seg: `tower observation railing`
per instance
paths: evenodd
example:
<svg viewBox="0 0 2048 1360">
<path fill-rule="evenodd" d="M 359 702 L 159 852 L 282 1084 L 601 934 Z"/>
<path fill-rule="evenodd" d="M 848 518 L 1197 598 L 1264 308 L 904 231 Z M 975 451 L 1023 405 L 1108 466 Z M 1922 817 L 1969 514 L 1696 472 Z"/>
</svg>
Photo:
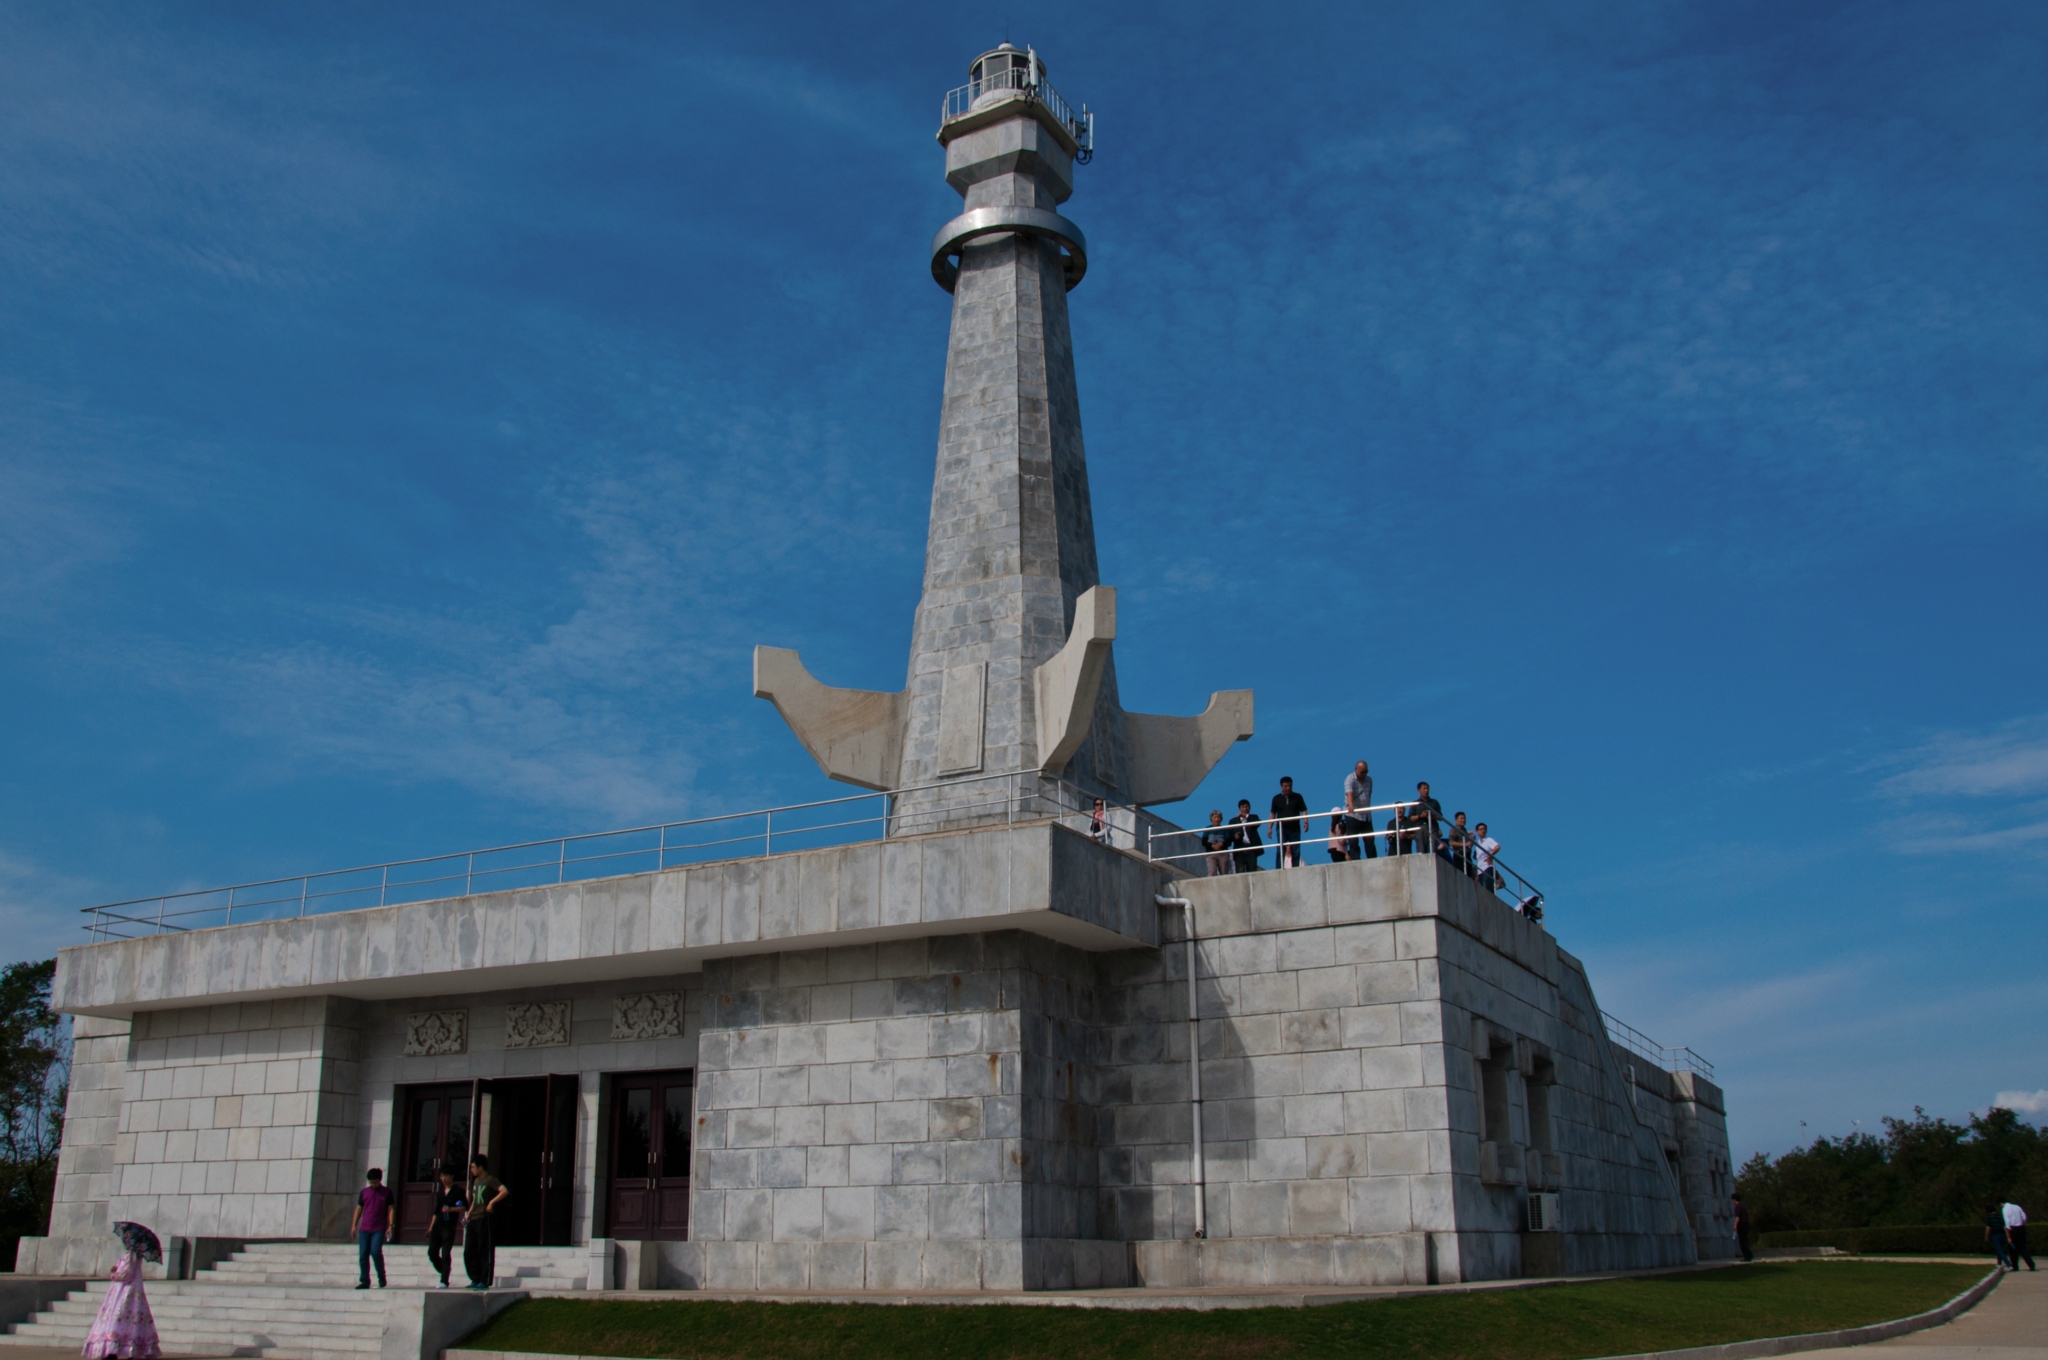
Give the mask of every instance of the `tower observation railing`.
<svg viewBox="0 0 2048 1360">
<path fill-rule="evenodd" d="M 1230 856 L 1293 847 L 1300 862 L 1317 849 L 1340 853 L 1347 859 L 1420 853 L 1440 855 L 1475 879 L 1482 887 L 1535 922 L 1544 919 L 1544 894 L 1499 858 L 1498 853 L 1485 851 L 1470 830 L 1458 828 L 1419 802 L 1401 802 L 1327 814 L 1318 812 L 1162 832 L 1151 837 L 1151 859 L 1199 872 L 1211 854 Z M 1233 843 L 1221 850 L 1210 850 L 1201 839 L 1221 831 L 1232 836 Z M 1338 823 L 1325 832 L 1310 826 L 1326 817 Z M 1257 832 L 1259 845 L 1237 844 L 1249 832 Z M 1376 814 L 1386 814 L 1387 827 L 1374 830 Z M 1285 867 L 1284 856 L 1274 867 Z M 1295 837 L 1283 842 L 1283 832 Z"/>
<path fill-rule="evenodd" d="M 1713 1065 L 1688 1047 L 1670 1048 L 1662 1046 L 1640 1031 L 1603 1011 L 1601 1015 L 1609 1040 L 1651 1061 L 1665 1071 L 1695 1073 L 1711 1080 L 1715 1074 Z"/>
<path fill-rule="evenodd" d="M 1094 148 L 1094 115 L 1084 108 L 1078 112 L 1048 83 L 1025 66 L 994 72 L 948 92 L 942 104 L 942 127 L 975 111 L 978 103 L 991 94 L 1016 93 L 1042 104 L 1069 133 L 1080 148 L 1079 158 L 1084 164 L 1091 158 Z"/>
<path fill-rule="evenodd" d="M 1029 771 L 1010 771 L 804 803 L 605 831 L 140 898 L 84 908 L 85 928 L 93 942 L 537 887 L 882 839 L 889 833 L 900 795 L 984 787 L 980 795 L 946 800 L 943 816 L 986 824 L 1052 819 L 1087 833 L 1093 831 L 1093 795 L 1073 784 Z M 1151 837 L 1177 828 L 1146 810 L 1105 800 L 1101 837 L 1114 846 L 1143 852 Z"/>
</svg>

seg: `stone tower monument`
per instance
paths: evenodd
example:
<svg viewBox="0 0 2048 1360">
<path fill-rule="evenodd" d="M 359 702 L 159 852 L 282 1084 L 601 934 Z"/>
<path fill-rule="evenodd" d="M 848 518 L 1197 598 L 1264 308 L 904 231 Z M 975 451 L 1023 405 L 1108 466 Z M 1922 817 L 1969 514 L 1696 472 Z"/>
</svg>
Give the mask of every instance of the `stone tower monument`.
<svg viewBox="0 0 2048 1360">
<path fill-rule="evenodd" d="M 1252 735 L 1252 691 L 1218 691 L 1200 716 L 1183 718 L 1124 712 L 1120 704 L 1113 657 L 1115 590 L 1100 583 L 1066 296 L 1088 270 L 1086 238 L 1058 209 L 1072 195 L 1075 167 L 1093 156 L 1093 115 L 1075 112 L 1048 83 L 1044 61 L 1007 43 L 972 62 L 969 83 L 947 96 L 939 132 L 948 183 L 964 197 L 964 212 L 941 227 L 932 244 L 932 272 L 953 302 L 922 600 L 915 619 L 906 688 L 893 693 L 830 688 L 811 678 L 794 651 L 759 646 L 755 655 L 755 694 L 770 699 L 828 776 L 865 787 L 898 790 L 890 834 L 910 834 L 1080 809 L 1090 795 L 1135 807 L 1187 798 L 1233 742 Z"/>
</svg>

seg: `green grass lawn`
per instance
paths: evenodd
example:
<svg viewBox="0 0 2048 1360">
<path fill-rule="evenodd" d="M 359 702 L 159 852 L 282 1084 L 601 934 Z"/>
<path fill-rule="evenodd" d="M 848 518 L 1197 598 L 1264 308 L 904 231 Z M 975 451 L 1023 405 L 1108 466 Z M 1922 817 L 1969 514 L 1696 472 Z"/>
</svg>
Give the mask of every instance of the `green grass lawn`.
<svg viewBox="0 0 2048 1360">
<path fill-rule="evenodd" d="M 1963 1291 L 1984 1274 L 1982 1265 L 1818 1261 L 1773 1263 L 1663 1276 L 1499 1291 L 1452 1293 L 1302 1308 L 1132 1311 L 1039 1306 L 912 1306 L 536 1299 L 515 1304 L 461 1344 L 475 1349 L 688 1360 L 1261 1360 L 1320 1360 L 1324 1357 L 1426 1357 L 1436 1360 L 1571 1360 L 1856 1326 L 1924 1312 Z"/>
</svg>

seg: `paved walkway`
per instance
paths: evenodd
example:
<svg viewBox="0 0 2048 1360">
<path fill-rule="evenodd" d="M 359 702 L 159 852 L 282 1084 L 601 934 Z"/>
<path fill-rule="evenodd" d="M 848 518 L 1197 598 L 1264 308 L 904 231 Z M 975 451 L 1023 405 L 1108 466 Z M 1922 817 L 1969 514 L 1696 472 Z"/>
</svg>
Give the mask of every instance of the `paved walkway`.
<svg viewBox="0 0 2048 1360">
<path fill-rule="evenodd" d="M 2017 1360 L 2024 1356 L 2048 1357 L 2048 1272 L 2023 1271 L 2007 1275 L 1985 1300 L 1949 1324 L 1871 1345 L 1804 1352 L 1810 1359 L 1854 1357 L 1858 1360 Z"/>
</svg>

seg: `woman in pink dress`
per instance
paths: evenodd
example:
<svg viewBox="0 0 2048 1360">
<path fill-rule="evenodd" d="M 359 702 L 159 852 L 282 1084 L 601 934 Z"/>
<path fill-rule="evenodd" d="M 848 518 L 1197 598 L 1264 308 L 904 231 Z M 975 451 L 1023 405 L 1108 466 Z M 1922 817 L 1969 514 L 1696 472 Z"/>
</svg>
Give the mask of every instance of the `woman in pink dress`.
<svg viewBox="0 0 2048 1360">
<path fill-rule="evenodd" d="M 111 1283 L 81 1352 L 89 1360 L 157 1360 L 162 1354 L 158 1335 L 144 1291 L 142 1269 L 144 1260 L 161 1261 L 161 1246 L 154 1234 L 140 1224 L 125 1222 L 115 1224 L 114 1232 L 122 1238 L 126 1251 L 111 1273 Z"/>
</svg>

